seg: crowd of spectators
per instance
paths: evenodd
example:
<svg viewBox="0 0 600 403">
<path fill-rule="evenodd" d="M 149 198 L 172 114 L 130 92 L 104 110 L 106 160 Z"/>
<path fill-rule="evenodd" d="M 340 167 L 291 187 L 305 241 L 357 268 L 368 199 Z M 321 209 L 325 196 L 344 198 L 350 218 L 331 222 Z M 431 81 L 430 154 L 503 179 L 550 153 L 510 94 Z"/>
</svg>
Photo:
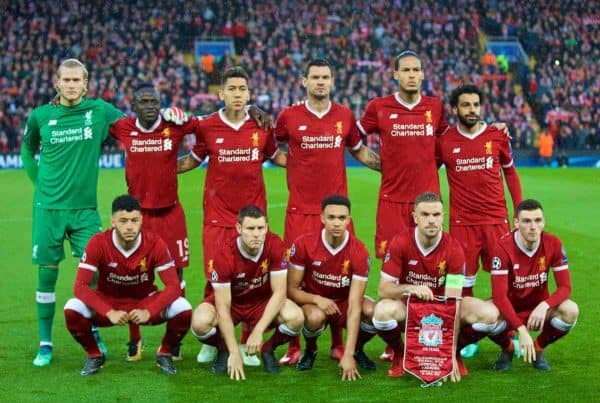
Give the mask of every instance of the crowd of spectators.
<svg viewBox="0 0 600 403">
<path fill-rule="evenodd" d="M 18 151 L 23 126 L 31 109 L 50 100 L 55 95 L 51 79 L 60 60 L 73 56 L 81 60 L 90 68 L 89 97 L 102 97 L 130 114 L 133 88 L 141 82 L 152 81 L 161 89 L 164 105 L 177 105 L 196 114 L 210 113 L 218 106 L 214 91 L 219 71 L 232 64 L 242 64 L 250 73 L 254 101 L 275 117 L 281 109 L 304 98 L 300 80 L 304 63 L 312 57 L 326 57 L 336 66 L 334 99 L 350 106 L 358 118 L 370 98 L 394 92 L 396 85 L 392 78 L 393 56 L 403 49 L 413 49 L 422 56 L 425 73 L 424 93 L 444 97 L 461 82 L 473 82 L 482 86 L 487 97 L 485 120 L 507 122 L 512 132 L 515 147 L 533 147 L 541 126 L 549 125 L 560 147 L 600 148 L 598 63 L 600 14 L 595 2 L 537 0 L 520 2 L 463 0 L 451 1 L 425 0 L 371 0 L 334 2 L 273 0 L 256 1 L 190 2 L 184 0 L 112 1 L 18 1 L 7 2 L 0 11 L 0 152 Z M 528 82 L 520 83 L 515 79 L 489 79 L 492 67 L 482 64 L 481 36 L 484 22 L 499 25 L 500 35 L 517 35 L 532 57 Z M 217 59 L 207 58 L 200 63 L 191 56 L 196 38 L 230 37 L 235 43 L 236 52 Z M 558 114 L 567 118 L 545 119 Z"/>
</svg>

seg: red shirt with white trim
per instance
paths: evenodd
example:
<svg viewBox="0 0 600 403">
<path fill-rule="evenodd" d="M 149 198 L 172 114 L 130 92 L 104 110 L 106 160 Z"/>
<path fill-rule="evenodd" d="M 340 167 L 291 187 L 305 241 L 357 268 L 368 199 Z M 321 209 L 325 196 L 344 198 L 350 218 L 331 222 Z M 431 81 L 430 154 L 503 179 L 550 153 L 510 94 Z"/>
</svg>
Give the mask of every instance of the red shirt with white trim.
<svg viewBox="0 0 600 403">
<path fill-rule="evenodd" d="M 393 202 L 413 203 L 417 195 L 427 191 L 439 193 L 439 181 L 435 156 L 435 149 L 436 137 L 446 131 L 448 125 L 445 119 L 443 106 L 439 98 L 421 95 L 419 99 L 413 104 L 406 104 L 397 93 L 384 97 L 376 98 L 369 102 L 365 111 L 358 123 L 358 127 L 363 134 L 378 133 L 380 141 L 381 170 L 382 180 L 379 197 Z"/>
<path fill-rule="evenodd" d="M 437 242 L 428 249 L 424 249 L 417 240 L 418 228 L 413 228 L 402 234 L 396 235 L 392 240 L 385 255 L 381 271 L 381 276 L 398 284 L 407 284 L 428 286 L 436 296 L 445 296 L 446 274 L 464 275 L 465 269 L 465 259 L 461 244 L 447 233 L 442 232 Z"/>
<path fill-rule="evenodd" d="M 128 117 L 119 120 L 110 127 L 110 134 L 122 143 L 126 153 L 125 170 L 126 180 L 129 194 L 135 196 L 143 209 L 160 209 L 175 205 L 178 201 L 177 160 L 180 145 L 185 135 L 194 132 L 197 125 L 198 120 L 193 118 L 181 127 L 165 121 L 159 116 L 154 125 L 149 129 L 144 129 L 135 118 Z"/>
<path fill-rule="evenodd" d="M 289 264 L 291 269 L 305 271 L 301 286 L 304 291 L 331 299 L 337 302 L 348 300 L 350 289 L 351 281 L 367 281 L 370 267 L 370 259 L 368 251 L 364 244 L 352 234 L 346 232 L 345 240 L 335 249 L 328 244 L 325 238 L 325 229 L 317 232 L 302 235 L 295 241 L 290 249 Z"/>
<path fill-rule="evenodd" d="M 288 204 L 288 211 L 306 214 L 321 214 L 320 202 L 328 195 L 337 194 L 347 196 L 347 183 L 344 153 L 345 148 L 356 150 L 360 149 L 362 143 L 352 111 L 348 108 L 337 103 L 331 102 L 328 109 L 320 113 L 312 109 L 306 100 L 303 105 L 296 105 L 284 109 L 278 117 L 274 131 L 278 141 L 288 143 L 288 151 L 286 172 L 289 195 Z"/>
<path fill-rule="evenodd" d="M 251 256 L 243 249 L 240 236 L 233 238 L 217 255 L 215 259 L 209 260 L 207 270 L 208 288 L 207 293 L 214 293 L 212 288 L 223 287 L 231 287 L 232 304 L 238 304 L 245 305 L 267 300 L 273 295 L 270 284 L 270 276 L 287 275 L 287 264 L 282 240 L 276 234 L 269 232 L 262 247 L 256 256 Z"/>
<path fill-rule="evenodd" d="M 502 168 L 507 168 L 513 165 L 512 151 L 508 137 L 501 131 L 492 126 L 484 125 L 479 132 L 473 134 L 465 133 L 458 127 L 454 127 L 438 138 L 437 156 L 439 164 L 445 163 L 450 193 L 450 222 L 455 225 L 508 224 L 508 217 L 502 172 Z"/>
<path fill-rule="evenodd" d="M 522 324 L 516 313 L 533 310 L 541 301 L 546 301 L 550 308 L 554 308 L 564 301 L 569 298 L 571 290 L 570 276 L 566 251 L 559 238 L 546 232 L 542 233 L 538 245 L 531 251 L 526 249 L 519 239 L 518 230 L 513 231 L 501 237 L 496 246 L 491 268 L 493 301 L 503 315 L 516 329 Z M 551 270 L 554 275 L 557 287 L 553 294 L 549 295 L 548 278 Z"/>
<path fill-rule="evenodd" d="M 152 305 L 147 307 L 152 314 L 163 310 L 181 294 L 179 282 L 174 262 L 168 250 L 166 243 L 157 235 L 146 230 L 140 233 L 132 249 L 124 250 L 118 243 L 115 229 L 110 229 L 92 236 L 79 262 L 75 287 L 75 296 L 80 299 L 93 310 L 103 314 L 112 308 L 103 297 L 118 299 L 140 300 L 159 290 L 154 283 L 156 274 L 160 276 L 166 286 L 160 297 Z M 96 273 L 98 277 L 95 291 L 89 287 Z"/>
<path fill-rule="evenodd" d="M 260 129 L 247 113 L 243 121 L 237 124 L 230 122 L 225 116 L 223 109 L 205 119 L 198 122 L 196 131 L 197 141 L 191 155 L 200 163 L 205 157 L 209 157 L 204 189 L 204 224 L 225 227 L 235 227 L 239 210 L 247 205 L 255 205 L 266 211 L 266 193 L 262 170 L 262 165 L 265 160 L 274 158 L 279 151 L 274 137 L 271 131 Z"/>
</svg>

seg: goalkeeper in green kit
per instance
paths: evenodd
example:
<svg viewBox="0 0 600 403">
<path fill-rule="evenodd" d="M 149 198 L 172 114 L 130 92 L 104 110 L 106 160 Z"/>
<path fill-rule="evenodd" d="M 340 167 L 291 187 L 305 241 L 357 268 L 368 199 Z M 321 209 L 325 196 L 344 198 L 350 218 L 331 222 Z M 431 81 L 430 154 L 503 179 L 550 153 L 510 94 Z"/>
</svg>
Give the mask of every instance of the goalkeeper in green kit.
<svg viewBox="0 0 600 403">
<path fill-rule="evenodd" d="M 101 221 L 97 209 L 97 186 L 99 171 L 98 162 L 102 146 L 109 134 L 109 126 L 125 115 L 112 105 L 100 99 L 86 99 L 88 72 L 84 64 L 75 59 L 67 59 L 60 64 L 53 84 L 58 93 L 58 105 L 48 104 L 35 108 L 28 118 L 23 137 L 21 157 L 28 176 L 34 184 L 32 242 L 32 262 L 39 265 L 36 297 L 40 345 L 33 364 L 40 367 L 49 365 L 52 360 L 52 343 L 51 334 L 55 308 L 55 290 L 58 274 L 58 265 L 64 258 L 64 240 L 68 238 L 73 256 L 80 257 L 90 237 L 101 229 Z M 34 157 L 38 150 L 40 155 L 38 163 Z"/>
</svg>

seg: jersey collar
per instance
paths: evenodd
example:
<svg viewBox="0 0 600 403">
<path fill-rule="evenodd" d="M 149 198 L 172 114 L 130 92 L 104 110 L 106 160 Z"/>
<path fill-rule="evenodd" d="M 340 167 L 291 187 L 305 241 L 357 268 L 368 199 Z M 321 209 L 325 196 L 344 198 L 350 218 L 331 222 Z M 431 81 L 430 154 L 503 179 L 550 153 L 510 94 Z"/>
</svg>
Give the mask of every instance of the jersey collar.
<svg viewBox="0 0 600 403">
<path fill-rule="evenodd" d="M 342 243 L 336 248 L 332 248 L 330 244 L 327 242 L 325 234 L 326 234 L 325 229 L 322 229 L 321 234 L 321 238 L 322 242 L 325 247 L 331 254 L 335 256 L 338 253 L 346 246 L 349 241 L 349 232 L 346 230 L 344 234 L 344 239 Z"/>
<path fill-rule="evenodd" d="M 142 240 L 142 234 L 141 232 L 139 233 L 134 245 L 131 249 L 127 250 L 123 249 L 119 243 L 117 239 L 116 230 L 112 229 L 112 240 L 113 244 L 116 248 L 124 257 L 128 258 L 136 252 L 139 248 L 141 244 Z"/>
<path fill-rule="evenodd" d="M 261 257 L 263 253 L 264 247 L 264 242 L 261 246 L 258 252 L 255 256 L 253 256 L 247 253 L 242 246 L 241 242 L 242 242 L 240 235 L 236 238 L 236 242 L 237 248 L 241 255 L 245 258 L 255 263 L 258 262 Z"/>
<path fill-rule="evenodd" d="M 330 111 L 332 106 L 332 102 L 330 100 L 327 107 L 323 112 L 319 112 L 310 107 L 308 100 L 305 100 L 304 104 L 307 110 L 311 113 L 318 117 L 320 119 L 322 119 Z"/>
<path fill-rule="evenodd" d="M 237 123 L 233 123 L 227 119 L 224 112 L 224 108 L 220 108 L 218 112 L 220 118 L 224 124 L 225 124 L 231 128 L 236 131 L 239 131 L 240 129 L 250 118 L 249 114 L 248 114 L 246 110 L 245 113 L 244 117 L 241 121 Z"/>
<path fill-rule="evenodd" d="M 155 122 L 151 127 L 150 129 L 146 129 L 140 124 L 139 119 L 136 118 L 135 124 L 138 129 L 143 133 L 150 133 L 154 132 L 158 128 L 162 121 L 162 117 L 159 113 L 158 117 Z"/>
<path fill-rule="evenodd" d="M 425 256 L 427 256 L 435 250 L 440 243 L 443 235 L 442 231 L 439 232 L 438 238 L 435 243 L 431 247 L 427 248 L 428 249 L 423 248 L 418 239 L 418 229 L 419 228 L 415 227 L 414 232 L 414 237 L 416 245 L 420 252 Z"/>
<path fill-rule="evenodd" d="M 421 95 L 419 95 L 418 99 L 413 103 L 411 104 L 407 103 L 400 97 L 399 92 L 395 92 L 394 95 L 396 101 L 406 108 L 410 110 L 411 110 L 418 105 L 421 101 Z"/>
<path fill-rule="evenodd" d="M 534 256 L 537 252 L 540 244 L 542 235 L 540 235 L 540 238 L 535 246 L 532 250 L 528 250 L 521 242 L 518 235 L 518 230 L 515 230 L 513 236 L 516 244 L 519 249 L 530 258 Z"/>
<path fill-rule="evenodd" d="M 484 122 L 481 128 L 476 133 L 472 133 L 464 132 L 459 125 L 456 126 L 459 134 L 467 138 L 472 140 L 479 136 L 480 135 L 487 129 L 487 124 Z"/>
</svg>

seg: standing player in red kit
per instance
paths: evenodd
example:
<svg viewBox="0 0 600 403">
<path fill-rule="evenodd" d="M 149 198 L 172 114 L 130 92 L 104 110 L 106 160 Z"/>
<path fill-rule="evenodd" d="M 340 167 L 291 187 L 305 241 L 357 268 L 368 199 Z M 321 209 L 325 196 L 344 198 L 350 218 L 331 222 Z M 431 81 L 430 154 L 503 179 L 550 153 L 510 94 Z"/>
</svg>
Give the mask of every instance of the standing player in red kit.
<svg viewBox="0 0 600 403">
<path fill-rule="evenodd" d="M 248 338 L 246 346 L 248 355 L 260 354 L 267 372 L 272 373 L 279 372 L 280 368 L 274 354 L 274 349 L 299 333 L 304 318 L 301 309 L 286 297 L 287 262 L 281 238 L 269 231 L 265 214 L 259 207 L 249 205 L 239 211 L 236 227 L 237 236 L 224 242 L 215 257 L 209 261 L 207 292 L 204 301 L 195 309 L 192 320 L 192 330 L 196 337 L 204 343 L 218 347 L 219 352 L 212 368 L 213 373 L 228 373 L 231 379 L 240 380 L 245 379 L 241 354 L 236 342 L 234 328 L 236 324 L 243 321 L 253 329 Z M 273 327 L 277 328 L 269 340 L 263 344 L 263 333 Z"/>
<path fill-rule="evenodd" d="M 92 333 L 92 325 L 100 326 L 124 325 L 132 322 L 138 325 L 156 325 L 167 321 L 166 331 L 156 356 L 156 363 L 164 373 L 173 374 L 177 372 L 172 360 L 172 353 L 189 329 L 192 311 L 189 302 L 182 297 L 177 271 L 166 244 L 159 236 L 149 231 L 141 230 L 143 220 L 140 205 L 134 197 L 126 195 L 115 198 L 112 205 L 111 229 L 95 235 L 91 238 L 79 263 L 74 289 L 75 298 L 69 299 L 64 308 L 66 325 L 71 334 L 87 353 L 87 358 L 80 375 L 87 376 L 95 373 L 104 365 L 105 357 Z M 154 282 L 156 274 L 160 277 L 165 286 L 164 290 L 158 291 Z M 96 289 L 90 287 L 96 274 L 98 278 Z"/>
<path fill-rule="evenodd" d="M 164 120 L 160 114 L 160 98 L 152 84 L 143 84 L 134 90 L 133 108 L 137 118 L 127 117 L 119 120 L 110 127 L 110 134 L 122 143 L 127 157 L 125 171 L 128 193 L 139 199 L 143 218 L 143 229 L 160 234 L 161 238 L 165 241 L 174 260 L 181 284 L 181 289 L 185 289 L 183 278 L 183 269 L 189 265 L 189 247 L 184 210 L 178 198 L 177 159 L 179 149 L 185 135 L 194 131 L 198 121 L 193 119 L 182 125 L 178 125 Z M 130 338 L 127 357 L 127 361 L 139 361 L 142 356 L 142 342 L 139 327 L 133 323 L 130 326 Z M 180 346 L 176 346 L 173 357 L 180 360 Z"/>
<path fill-rule="evenodd" d="M 450 104 L 459 121 L 457 126 L 449 129 L 443 136 L 439 137 L 436 155 L 438 165 L 445 164 L 449 184 L 450 202 L 450 234 L 460 242 L 465 254 L 466 268 L 463 296 L 472 296 L 480 259 L 484 268 L 491 267 L 491 253 L 498 238 L 510 231 L 504 190 L 503 175 L 515 207 L 520 203 L 522 197 L 520 181 L 513 162 L 510 140 L 504 132 L 481 121 L 481 106 L 484 99 L 480 89 L 473 85 L 466 84 L 453 90 L 450 97 Z M 472 357 L 478 350 L 478 344 L 471 344 L 461 351 L 462 357 Z"/>
<path fill-rule="evenodd" d="M 274 136 L 270 130 L 261 129 L 246 111 L 246 105 L 250 98 L 247 73 L 241 67 L 233 67 L 223 73 L 219 95 L 225 106 L 216 113 L 199 122 L 195 131 L 197 139 L 196 145 L 190 154 L 179 160 L 177 169 L 179 173 L 188 171 L 198 166 L 207 156 L 209 160 L 204 187 L 204 197 L 203 250 L 205 274 L 208 274 L 208 262 L 214 258 L 220 247 L 220 243 L 236 236 L 237 215 L 240 209 L 249 204 L 255 205 L 266 211 L 266 193 L 261 164 L 268 158 L 278 165 L 285 166 L 286 154 L 278 149 Z"/>
<path fill-rule="evenodd" d="M 575 325 L 579 312 L 577 304 L 570 299 L 571 283 L 566 251 L 559 238 L 544 231 L 545 222 L 542 206 L 538 201 L 529 199 L 521 202 L 516 209 L 515 230 L 499 239 L 492 257 L 491 270 L 493 302 L 509 325 L 506 331 L 494 340 L 501 346 L 502 351 L 494 366 L 495 370 L 502 371 L 510 369 L 514 347 L 509 335 L 509 330 L 517 330 L 520 348 L 526 362 L 533 363 L 534 368 L 549 372 L 550 367 L 544 355 L 545 348 L 567 334 Z M 550 295 L 548 288 L 549 274 L 552 270 L 556 284 L 556 290 Z M 529 333 L 530 330 L 541 331 L 534 341 Z"/>
<path fill-rule="evenodd" d="M 310 232 L 315 232 L 322 228 L 321 215 L 321 201 L 330 194 L 348 195 L 344 153 L 346 148 L 362 164 L 374 170 L 380 170 L 379 156 L 363 144 L 352 111 L 345 106 L 331 101 L 330 96 L 334 84 L 333 69 L 326 59 L 314 59 L 307 64 L 302 81 L 307 93 L 307 100 L 302 104 L 289 107 L 281 112 L 276 123 L 275 134 L 278 141 L 287 143 L 288 147 L 286 170 L 287 184 L 289 195 L 285 221 L 284 246 L 289 249 L 293 241 L 301 235 Z M 291 340 L 288 352 L 279 362 L 285 365 L 294 365 L 299 361 L 300 349 L 299 339 Z M 332 341 L 331 356 L 338 360 L 343 356 L 342 330 L 332 326 Z M 315 175 L 321 174 L 319 180 L 315 181 Z"/>
<path fill-rule="evenodd" d="M 347 230 L 350 220 L 350 202 L 346 196 L 332 195 L 323 199 L 321 218 L 324 228 L 304 235 L 295 240 L 290 250 L 289 265 L 291 269 L 288 279 L 288 296 L 303 309 L 305 320 L 303 330 L 306 342 L 306 349 L 296 367 L 299 370 L 310 370 L 313 366 L 317 351 L 317 338 L 324 330 L 327 324 L 347 328 L 347 336 L 344 351 L 339 364 L 342 371 L 342 380 L 355 380 L 360 377 L 356 367 L 357 362 L 363 370 L 376 370 L 375 365 L 363 351 L 363 345 L 374 336 L 375 330 L 371 324 L 374 301 L 364 295 L 366 288 L 370 266 L 369 254 L 363 243 Z"/>
</svg>

